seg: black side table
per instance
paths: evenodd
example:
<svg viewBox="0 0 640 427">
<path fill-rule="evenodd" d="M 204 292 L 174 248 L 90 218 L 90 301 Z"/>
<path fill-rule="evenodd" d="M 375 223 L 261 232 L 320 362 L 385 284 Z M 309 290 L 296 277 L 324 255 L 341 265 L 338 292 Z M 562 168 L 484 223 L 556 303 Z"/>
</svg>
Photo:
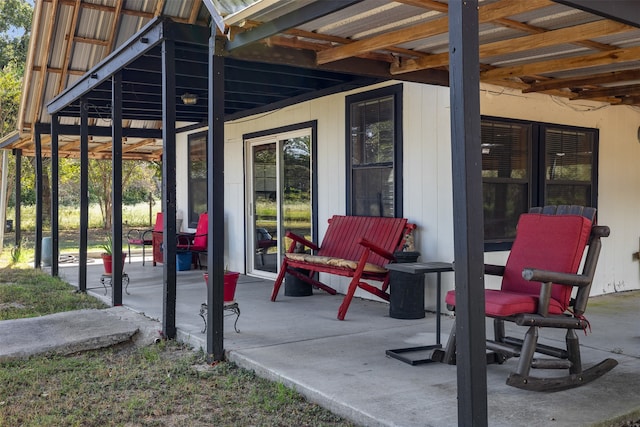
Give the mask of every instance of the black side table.
<svg viewBox="0 0 640 427">
<path fill-rule="evenodd" d="M 417 359 L 412 359 L 404 356 L 405 353 L 420 352 L 442 348 L 441 339 L 441 272 L 454 272 L 453 264 L 444 262 L 413 262 L 409 263 L 395 263 L 384 266 L 391 271 L 399 272 L 415 276 L 421 276 L 428 273 L 437 273 L 436 308 L 436 345 L 414 347 L 399 349 L 386 350 L 386 355 L 412 365 L 417 365 L 432 362 L 431 358 Z M 393 288 L 390 292 L 393 293 Z"/>
</svg>

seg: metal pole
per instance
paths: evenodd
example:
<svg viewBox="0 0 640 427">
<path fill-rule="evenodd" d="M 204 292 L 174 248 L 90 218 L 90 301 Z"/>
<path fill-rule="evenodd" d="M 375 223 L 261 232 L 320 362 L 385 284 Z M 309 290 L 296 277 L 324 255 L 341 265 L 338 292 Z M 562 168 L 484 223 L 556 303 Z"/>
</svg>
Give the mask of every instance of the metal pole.
<svg viewBox="0 0 640 427">
<path fill-rule="evenodd" d="M 456 292 L 456 315 L 458 410 L 458 425 L 480 427 L 487 425 L 486 339 L 484 308 L 484 251 L 480 131 L 479 80 L 479 33 L 477 0 L 449 2 L 449 40 L 453 191 L 455 272 Z"/>
<path fill-rule="evenodd" d="M 14 149 L 13 152 L 15 156 L 15 226 L 15 247 L 22 247 L 21 234 L 21 193 L 22 187 L 21 183 L 22 177 L 21 178 L 22 160 L 22 149 Z"/>
<path fill-rule="evenodd" d="M 2 252 L 4 240 L 4 235 L 6 228 L 7 187 L 8 185 L 8 150 L 2 150 L 1 178 L 0 179 L 0 226 L 0 252 Z"/>
<path fill-rule="evenodd" d="M 207 198 L 209 218 L 208 231 L 209 236 L 224 236 L 224 58 L 222 54 L 224 46 L 224 39 L 215 37 L 215 27 L 212 27 L 212 33 L 209 43 L 209 112 L 208 121 L 209 125 L 207 159 Z M 207 291 L 208 314 L 207 322 L 210 326 L 207 330 L 207 358 L 211 361 L 219 361 L 224 359 L 224 330 L 223 326 L 224 312 L 224 238 L 208 238 L 207 265 L 209 277 L 209 285 Z"/>
<path fill-rule="evenodd" d="M 89 186 L 88 188 L 89 172 L 88 141 L 88 107 L 86 97 L 80 100 L 80 197 L 80 231 L 79 254 L 79 291 L 86 292 L 87 288 L 87 267 L 88 227 L 89 205 Z"/>
<path fill-rule="evenodd" d="M 59 153 L 58 116 L 54 114 L 51 118 L 51 206 L 51 228 L 52 248 L 51 271 L 52 276 L 58 276 L 59 274 L 59 213 L 58 209 L 59 205 Z"/>
<path fill-rule="evenodd" d="M 122 247 L 122 151 L 122 73 L 121 71 L 114 74 L 112 80 L 112 231 L 113 252 L 112 255 L 112 306 L 118 306 L 122 305 L 122 292 L 123 270 Z"/>
<path fill-rule="evenodd" d="M 43 233 L 42 226 L 42 220 L 43 216 L 42 211 L 43 196 L 42 191 L 42 176 L 43 172 L 42 157 L 42 151 L 41 136 L 40 132 L 36 131 L 35 136 L 35 164 L 36 186 L 36 203 L 35 226 L 35 239 L 34 246 L 35 250 L 34 259 L 34 268 L 39 269 L 41 268 L 42 237 Z"/>
<path fill-rule="evenodd" d="M 162 89 L 163 101 L 163 159 L 162 163 L 163 173 L 163 230 L 163 334 L 166 339 L 173 339 L 176 335 L 176 203 L 176 95 L 175 70 L 175 44 L 173 40 L 164 40 L 162 47 L 162 72 L 163 84 Z"/>
</svg>

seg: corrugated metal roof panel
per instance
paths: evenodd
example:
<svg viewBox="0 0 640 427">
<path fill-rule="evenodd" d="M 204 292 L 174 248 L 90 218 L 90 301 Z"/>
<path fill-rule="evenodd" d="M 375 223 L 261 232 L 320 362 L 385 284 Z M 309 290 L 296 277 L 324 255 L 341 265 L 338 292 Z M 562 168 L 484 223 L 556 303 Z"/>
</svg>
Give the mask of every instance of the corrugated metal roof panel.
<svg viewBox="0 0 640 427">
<path fill-rule="evenodd" d="M 531 50 L 509 54 L 495 56 L 491 57 L 481 58 L 481 63 L 490 64 L 494 66 L 516 66 L 525 63 L 530 62 L 531 58 L 539 60 L 563 59 L 587 54 L 594 51 L 587 48 L 571 44 L 564 44 L 546 48 Z"/>
<path fill-rule="evenodd" d="M 245 9 L 260 0 L 211 0 L 214 6 L 220 15 L 223 17 L 239 12 Z"/>
<path fill-rule="evenodd" d="M 598 16 L 562 5 L 558 4 L 509 17 L 510 19 L 548 30 L 550 30 L 592 22 L 603 18 Z"/>
<path fill-rule="evenodd" d="M 176 0 L 169 0 L 165 3 L 163 11 L 163 15 L 180 18 L 185 20 L 189 18 L 194 4 L 194 0 L 184 0 L 180 1 Z"/>
<path fill-rule="evenodd" d="M 120 20 L 119 29 L 117 36 L 115 40 L 115 44 L 114 49 L 116 49 L 138 32 L 142 28 L 151 20 L 148 18 L 138 16 L 128 15 L 123 15 Z"/>
<path fill-rule="evenodd" d="M 640 45 L 640 29 L 633 29 L 633 30 L 598 38 L 592 39 L 595 41 L 606 44 L 614 46 L 623 47 L 628 47 L 636 45 Z"/>
</svg>

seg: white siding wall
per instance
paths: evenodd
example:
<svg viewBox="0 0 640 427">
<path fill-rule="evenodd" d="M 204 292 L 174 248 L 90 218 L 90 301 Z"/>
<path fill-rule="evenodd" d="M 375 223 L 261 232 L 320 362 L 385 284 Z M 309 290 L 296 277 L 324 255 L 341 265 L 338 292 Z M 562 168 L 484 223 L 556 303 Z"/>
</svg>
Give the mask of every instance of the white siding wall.
<svg viewBox="0 0 640 427">
<path fill-rule="evenodd" d="M 599 223 L 609 225 L 612 231 L 611 237 L 605 239 L 593 294 L 640 288 L 640 271 L 637 261 L 632 261 L 632 253 L 638 251 L 640 224 L 634 212 L 640 205 L 640 168 L 636 165 L 640 155 L 640 146 L 636 134 L 640 120 L 640 111 L 626 107 L 613 107 L 587 102 L 574 103 L 536 94 L 524 95 L 516 91 L 484 85 L 480 94 L 482 114 L 487 115 L 586 127 L 600 129 L 599 176 Z M 450 135 L 449 88 L 405 83 L 403 115 L 404 153 L 404 216 L 418 225 L 415 244 L 423 260 L 452 261 L 454 256 Z M 318 170 L 318 226 L 321 237 L 326 229 L 328 217 L 345 212 L 345 96 L 364 91 L 360 90 L 325 97 L 254 117 L 227 123 L 225 130 L 225 219 L 226 262 L 232 270 L 245 271 L 245 177 L 243 134 L 316 120 L 318 124 L 317 158 Z M 187 173 L 186 135 L 179 135 L 179 149 L 177 171 L 179 178 Z M 332 276 L 323 278 L 342 293 L 346 290 L 346 280 Z M 499 263 L 505 261 L 507 253 L 491 253 L 486 256 L 487 262 Z M 178 187 L 178 209 L 186 212 L 187 194 Z M 427 309 L 435 306 L 433 286 L 427 286 Z M 442 274 L 445 289 L 453 288 L 453 274 Z M 499 286 L 496 280 L 487 282 L 488 287 Z M 436 277 L 427 277 L 432 285 Z M 365 89 L 370 90 L 385 84 Z"/>
<path fill-rule="evenodd" d="M 640 112 L 637 108 L 609 105 L 585 101 L 574 101 L 535 94 L 526 94 L 498 87 L 483 85 L 480 98 L 482 114 L 494 116 L 578 126 L 599 129 L 598 223 L 611 227 L 611 235 L 603 240 L 603 247 L 598 265 L 596 279 L 592 288 L 592 295 L 635 289 L 640 289 L 640 270 L 637 261 L 632 260 L 632 254 L 638 251 L 640 227 L 636 212 L 640 205 L 640 168 L 637 163 L 640 158 L 640 145 L 637 134 L 640 123 Z M 500 255 L 492 253 L 491 260 L 500 259 Z"/>
</svg>

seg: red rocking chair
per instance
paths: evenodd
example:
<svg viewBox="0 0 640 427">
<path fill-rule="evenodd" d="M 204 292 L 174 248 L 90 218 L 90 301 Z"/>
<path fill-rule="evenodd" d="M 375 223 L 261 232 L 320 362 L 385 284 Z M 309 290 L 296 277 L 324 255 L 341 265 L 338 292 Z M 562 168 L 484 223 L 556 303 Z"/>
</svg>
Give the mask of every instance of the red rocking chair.
<svg viewBox="0 0 640 427">
<path fill-rule="evenodd" d="M 527 214 L 521 215 L 517 228 L 517 235 L 505 266 L 485 266 L 485 273 L 503 276 L 501 290 L 485 290 L 485 315 L 494 319 L 494 340 L 487 340 L 487 363 L 502 363 L 512 357 L 519 357 L 517 369 L 508 376 L 507 384 L 522 389 L 538 391 L 555 391 L 573 388 L 595 380 L 616 366 L 618 361 L 608 358 L 586 370 L 582 367 L 577 330 L 587 331 L 591 327 L 584 316 L 601 246 L 601 238 L 609 236 L 609 227 L 595 225 L 596 209 L 577 206 L 547 206 L 543 208 L 534 208 Z M 566 329 L 566 348 L 558 348 L 538 343 L 538 337 L 541 327 Z M 433 360 L 452 364 L 456 362 L 455 323 L 445 350 L 434 350 Z M 511 322 L 528 328 L 523 340 L 505 335 L 505 322 Z M 531 368 L 546 369 L 568 369 L 568 375 L 535 377 L 530 374 Z M 450 291 L 445 298 L 448 308 L 455 309 L 455 291 Z M 577 273 L 588 245 L 582 273 Z M 535 358 L 536 353 L 549 357 Z M 576 293 L 572 299 L 574 289 Z"/>
</svg>

